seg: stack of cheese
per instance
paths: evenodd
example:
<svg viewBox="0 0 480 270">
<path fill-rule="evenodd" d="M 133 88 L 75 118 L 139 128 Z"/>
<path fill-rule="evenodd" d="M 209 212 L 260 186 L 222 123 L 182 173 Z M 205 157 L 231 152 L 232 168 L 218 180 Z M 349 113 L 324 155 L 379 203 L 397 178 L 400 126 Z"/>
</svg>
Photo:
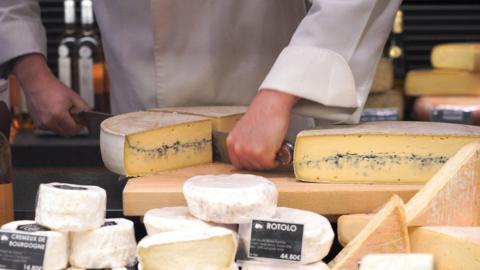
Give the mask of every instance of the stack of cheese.
<svg viewBox="0 0 480 270">
<path fill-rule="evenodd" d="M 230 131 L 246 110 L 246 106 L 214 106 L 210 107 L 182 107 L 155 109 L 118 115 L 101 122 L 100 146 L 102 158 L 106 167 L 114 173 L 127 176 L 141 176 L 155 173 L 160 171 L 185 167 L 212 162 L 212 131 L 223 132 Z"/>
<path fill-rule="evenodd" d="M 93 269 L 120 268 L 136 264 L 136 256 L 135 251 L 136 245 L 133 222 L 125 219 L 105 219 L 106 203 L 106 192 L 101 187 L 56 183 L 49 184 L 41 184 L 38 192 L 35 221 L 17 221 L 4 225 L 1 230 L 9 232 L 47 236 L 47 242 L 42 269 L 54 270 L 65 269 L 69 265 L 75 269 Z"/>
<path fill-rule="evenodd" d="M 311 264 L 312 269 L 320 269 L 325 265 L 321 261 L 327 254 L 333 241 L 334 235 L 332 228 L 325 218 L 317 214 L 305 211 L 287 208 L 277 208 L 278 191 L 273 183 L 260 176 L 241 174 L 231 175 L 207 175 L 191 177 L 184 185 L 183 191 L 188 207 L 176 207 L 153 209 L 147 212 L 144 217 L 144 223 L 149 235 L 140 242 L 137 249 L 140 263 L 144 270 L 181 269 L 220 269 L 231 270 L 234 265 L 234 260 L 238 245 L 243 249 L 250 243 L 250 235 L 249 230 L 241 230 L 237 236 L 237 224 L 251 223 L 252 219 L 257 219 L 301 223 L 305 225 L 301 264 Z M 242 264 L 244 269 L 289 269 L 293 265 L 267 261 L 249 261 Z"/>
<path fill-rule="evenodd" d="M 371 89 L 362 113 L 361 122 L 375 121 L 398 120 L 403 119 L 404 103 L 403 95 L 402 91 L 394 88 L 394 68 L 391 60 L 384 58 L 382 58 L 378 64 L 376 72 Z"/>
<path fill-rule="evenodd" d="M 434 121 L 460 123 L 480 125 L 480 44 L 476 43 L 459 43 L 455 44 L 446 44 L 435 46 L 432 51 L 431 60 L 434 70 L 415 70 L 408 72 L 406 80 L 406 94 L 413 96 L 422 96 L 415 101 L 414 108 L 414 114 L 417 119 L 425 121 Z"/>
<path fill-rule="evenodd" d="M 433 254 L 437 270 L 458 269 L 480 269 L 480 143 L 473 143 L 463 147 L 455 154 L 405 206 L 405 217 L 397 218 L 408 227 L 408 239 L 405 226 L 402 230 L 402 239 L 405 243 L 410 242 L 411 252 Z M 359 240 L 365 239 L 365 235 L 379 216 L 384 215 L 383 210 L 375 214 L 358 214 L 341 216 L 338 221 L 338 235 L 340 243 L 345 246 L 345 251 L 359 246 Z M 387 243 L 394 243 L 396 239 L 386 237 L 394 231 L 393 226 L 386 226 L 381 234 L 371 237 L 376 237 Z M 377 268 L 365 268 L 378 258 L 369 258 L 364 260 L 365 266 L 360 269 L 379 269 Z M 428 259 L 426 255 L 421 259 L 416 260 L 424 265 Z M 394 252 L 408 251 L 407 245 L 404 250 L 399 249 Z M 416 267 L 415 269 L 433 269 Z M 398 269 L 386 267 L 382 269 Z M 388 257 L 383 259 L 388 261 Z"/>
</svg>

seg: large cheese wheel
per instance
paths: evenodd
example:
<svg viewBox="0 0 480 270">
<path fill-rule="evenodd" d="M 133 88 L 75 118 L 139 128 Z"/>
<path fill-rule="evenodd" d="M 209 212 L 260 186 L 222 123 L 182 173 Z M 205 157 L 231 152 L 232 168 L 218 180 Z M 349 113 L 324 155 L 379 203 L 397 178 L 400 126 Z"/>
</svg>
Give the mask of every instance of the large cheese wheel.
<svg viewBox="0 0 480 270">
<path fill-rule="evenodd" d="M 274 216 L 277 204 L 278 192 L 274 184 L 265 178 L 259 176 L 244 174 L 233 174 L 231 175 L 205 175 L 193 177 L 186 181 L 183 187 L 183 192 L 191 214 L 196 217 L 206 221 L 229 224 L 237 224 L 247 222 L 254 218 L 268 218 Z"/>
<path fill-rule="evenodd" d="M 4 232 L 28 234 L 47 237 L 47 239 L 43 264 L 43 269 L 59 270 L 67 267 L 68 263 L 68 233 L 59 232 L 53 231 L 36 223 L 32 220 L 21 220 L 8 223 L 1 227 L 0 231 Z"/>
<path fill-rule="evenodd" d="M 446 69 L 457 69 L 462 70 L 473 71 L 477 72 L 480 71 L 480 43 L 451 43 L 449 44 L 443 44 L 435 46 L 432 50 L 431 56 L 431 60 L 433 67 L 437 68 Z"/>
<path fill-rule="evenodd" d="M 414 115 L 417 120 L 426 121 L 436 121 L 458 123 L 480 125 L 480 97 L 473 97 L 463 96 L 453 97 L 431 96 L 425 96 L 417 99 L 414 104 Z"/>
<path fill-rule="evenodd" d="M 476 96 L 480 95 L 480 77 L 478 73 L 455 70 L 442 70 L 439 69 L 435 70 L 412 70 L 408 72 L 405 81 L 405 94 L 412 96 L 430 96 L 434 95 L 451 96 L 467 95 Z"/>
<path fill-rule="evenodd" d="M 106 207 L 106 194 L 105 190 L 97 186 L 77 185 L 61 183 L 50 183 L 48 184 L 41 184 L 38 191 L 38 197 L 36 209 L 36 214 L 35 218 L 36 222 L 53 230 L 70 232 L 91 230 L 100 227 L 104 222 Z"/>
<path fill-rule="evenodd" d="M 102 227 L 89 231 L 71 233 L 71 245 L 70 264 L 76 267 L 92 269 L 117 268 L 134 264 L 136 260 L 136 243 L 133 222 L 122 218 L 115 218 L 113 219 L 107 219 Z"/>
</svg>

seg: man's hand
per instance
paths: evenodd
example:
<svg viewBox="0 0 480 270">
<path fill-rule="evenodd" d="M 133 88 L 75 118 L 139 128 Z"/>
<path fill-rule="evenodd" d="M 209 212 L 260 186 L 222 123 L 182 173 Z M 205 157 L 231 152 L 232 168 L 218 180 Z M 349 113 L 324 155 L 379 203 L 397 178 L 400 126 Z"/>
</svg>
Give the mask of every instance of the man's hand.
<svg viewBox="0 0 480 270">
<path fill-rule="evenodd" d="M 43 56 L 38 54 L 31 54 L 22 57 L 16 60 L 13 70 L 19 81 L 24 91 L 29 112 L 36 126 L 43 129 L 48 129 L 64 136 L 72 136 L 76 134 L 81 130 L 82 126 L 76 124 L 69 112 L 78 112 L 89 109 L 87 104 L 81 97 L 58 80 L 49 69 Z"/>
<path fill-rule="evenodd" d="M 298 99 L 297 97 L 273 90 L 260 90 L 245 114 L 232 130 L 227 138 L 227 145 L 230 159 L 233 165 L 239 169 L 256 170 L 265 170 L 277 167 L 278 163 L 275 159 L 277 151 L 279 150 L 286 135 L 291 117 L 291 111 Z"/>
</svg>

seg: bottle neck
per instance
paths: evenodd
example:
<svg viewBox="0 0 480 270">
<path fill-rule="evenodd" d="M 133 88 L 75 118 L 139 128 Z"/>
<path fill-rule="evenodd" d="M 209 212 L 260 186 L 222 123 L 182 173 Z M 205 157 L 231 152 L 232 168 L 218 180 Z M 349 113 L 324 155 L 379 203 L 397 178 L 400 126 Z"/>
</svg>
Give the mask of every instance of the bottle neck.
<svg viewBox="0 0 480 270">
<path fill-rule="evenodd" d="M 64 20 L 65 24 L 67 27 L 72 26 L 74 26 L 76 22 L 75 13 L 75 2 L 72 0 L 65 0 L 64 5 Z"/>
<path fill-rule="evenodd" d="M 81 22 L 83 27 L 93 29 L 94 19 L 92 1 L 90 0 L 82 0 L 81 5 Z"/>
</svg>

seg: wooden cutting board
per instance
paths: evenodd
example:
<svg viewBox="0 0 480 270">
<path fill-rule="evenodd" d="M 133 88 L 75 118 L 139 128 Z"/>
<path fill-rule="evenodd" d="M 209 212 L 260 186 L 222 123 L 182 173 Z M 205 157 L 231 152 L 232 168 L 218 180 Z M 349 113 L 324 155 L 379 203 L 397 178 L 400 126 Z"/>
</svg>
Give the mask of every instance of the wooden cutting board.
<svg viewBox="0 0 480 270">
<path fill-rule="evenodd" d="M 261 173 L 255 172 L 254 174 L 262 175 L 275 183 L 279 191 L 279 206 L 290 207 L 313 211 L 323 215 L 334 216 L 355 213 L 370 213 L 386 203 L 392 194 L 398 194 L 406 203 L 423 185 L 392 185 L 370 184 L 344 184 L 310 183 L 297 181 L 291 172 L 277 172 Z M 213 163 L 159 173 L 155 175 L 135 178 L 129 180 L 123 191 L 123 210 L 125 216 L 143 216 L 146 211 L 153 208 L 187 205 L 182 192 L 183 183 L 189 178 L 196 175 L 211 174 L 254 173 L 245 171 L 238 171 L 231 164 Z"/>
</svg>

